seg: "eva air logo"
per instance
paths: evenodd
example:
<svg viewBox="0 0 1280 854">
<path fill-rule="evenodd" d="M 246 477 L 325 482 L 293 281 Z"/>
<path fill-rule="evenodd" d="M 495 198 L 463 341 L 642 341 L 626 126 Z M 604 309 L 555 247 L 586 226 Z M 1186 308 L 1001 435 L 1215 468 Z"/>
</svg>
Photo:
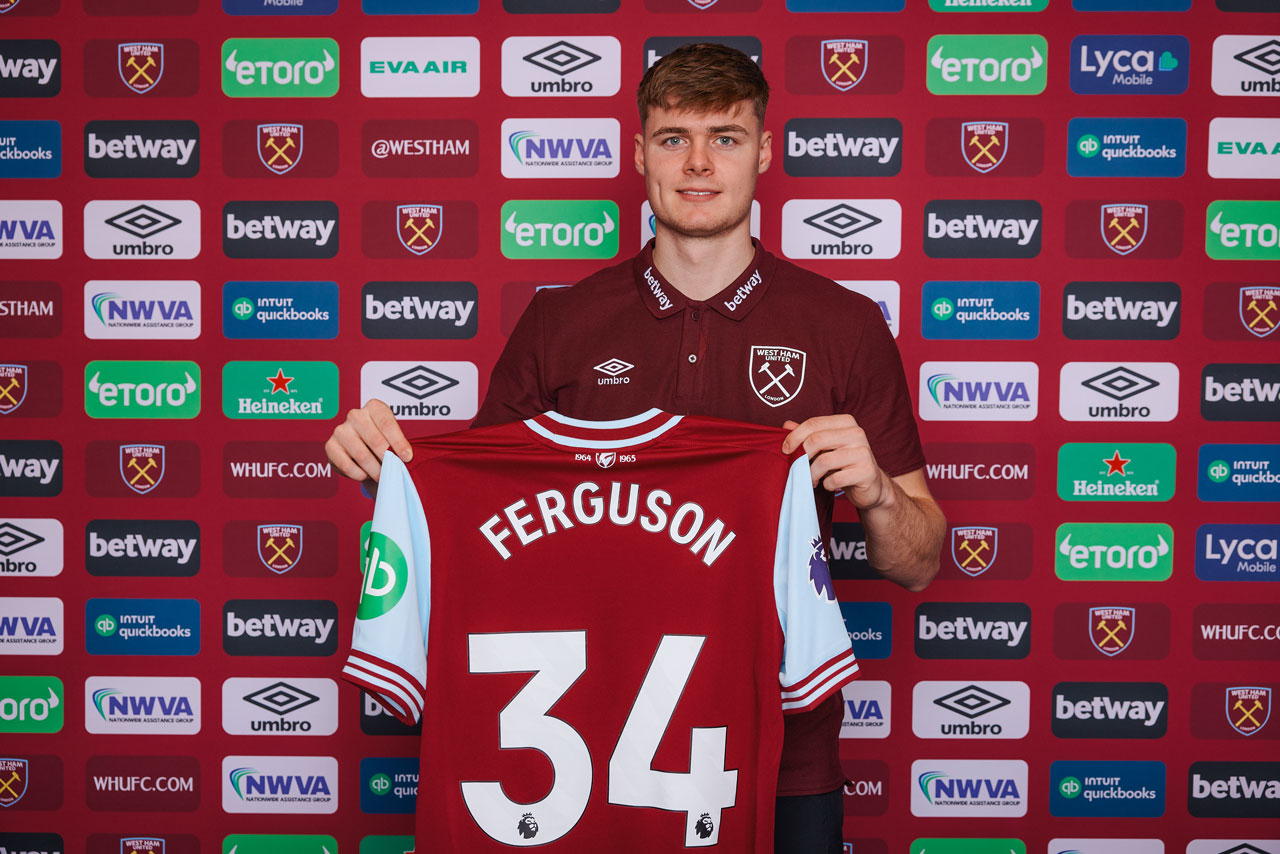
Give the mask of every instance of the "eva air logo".
<svg viewBox="0 0 1280 854">
<path fill-rule="evenodd" d="M 1225 460 L 1213 460 L 1208 466 L 1206 470 L 1207 477 L 1214 483 L 1221 483 L 1225 482 L 1230 478 L 1231 470 L 1230 466 Z"/>
<path fill-rule="evenodd" d="M 368 784 L 370 791 L 377 795 L 382 796 L 387 794 L 392 789 L 392 784 L 389 776 L 385 774 L 380 773 L 372 776 L 369 780 Z"/>
<path fill-rule="evenodd" d="M 955 313 L 955 307 L 954 303 L 950 298 L 942 297 L 933 301 L 930 308 L 930 312 L 934 318 L 940 321 L 945 321 L 951 319 Z"/>
<path fill-rule="evenodd" d="M 366 557 L 363 568 L 364 578 L 357 614 L 358 619 L 374 619 L 392 610 L 399 602 L 406 590 L 408 578 L 408 562 L 403 552 L 396 542 L 381 532 L 371 530 L 366 548 Z"/>
<path fill-rule="evenodd" d="M 1161 443 L 1066 443 L 1059 449 L 1057 486 L 1059 498 L 1069 501 L 1167 501 L 1173 497 L 1176 453 L 1172 445 Z"/>
<path fill-rule="evenodd" d="M 0 676 L 0 733 L 53 733 L 63 729 L 63 683 L 55 676 Z"/>
<path fill-rule="evenodd" d="M 1173 532 L 1170 526 L 1162 523 L 1064 523 L 1057 528 L 1056 539 L 1055 572 L 1062 580 L 1104 581 L 1164 581 L 1172 575 Z"/>
<path fill-rule="evenodd" d="M 607 259 L 615 257 L 618 251 L 618 207 L 614 202 L 605 200 L 512 200 L 502 206 L 501 250 L 505 257 L 515 259 L 569 259 L 574 258 Z"/>
<path fill-rule="evenodd" d="M 331 362 L 248 361 L 227 362 L 223 369 L 223 414 L 232 419 L 331 419 L 337 414 L 338 368 Z"/>
<path fill-rule="evenodd" d="M 930 92 L 941 95 L 1037 95 L 1046 87 L 1048 47 L 1044 37 L 1036 34 L 1014 35 L 936 35 L 928 41 L 927 87 Z"/>
<path fill-rule="evenodd" d="M 1062 779 L 1059 784 L 1059 792 L 1064 798 L 1073 799 L 1079 796 L 1082 790 L 1082 785 L 1079 779 L 1071 776 L 1067 776 Z"/>
<path fill-rule="evenodd" d="M 233 38 L 222 42 L 222 87 L 224 94 L 233 97 L 331 97 L 337 93 L 339 85 L 338 59 L 339 49 L 337 42 L 327 38 Z"/>
<path fill-rule="evenodd" d="M 1226 260 L 1280 260 L 1280 201 L 1215 201 L 1208 206 L 1205 251 L 1210 258 Z"/>
<path fill-rule="evenodd" d="M 116 619 L 111 614 L 103 614 L 96 617 L 93 624 L 96 633 L 102 637 L 110 637 L 114 635 L 118 627 Z"/>
<path fill-rule="evenodd" d="M 176 419 L 192 419 L 200 413 L 200 367 L 193 361 L 92 361 L 85 366 L 85 411 L 91 418 Z"/>
</svg>

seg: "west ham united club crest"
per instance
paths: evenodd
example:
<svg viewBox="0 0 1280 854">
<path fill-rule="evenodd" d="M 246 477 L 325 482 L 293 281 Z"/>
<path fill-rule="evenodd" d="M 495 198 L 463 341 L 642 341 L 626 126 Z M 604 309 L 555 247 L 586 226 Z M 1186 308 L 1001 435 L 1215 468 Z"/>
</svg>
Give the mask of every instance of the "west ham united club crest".
<svg viewBox="0 0 1280 854">
<path fill-rule="evenodd" d="M 1145 238 L 1148 224 L 1148 205 L 1121 203 L 1101 205 L 1101 235 L 1108 248 L 1120 255 L 1126 255 L 1136 250 L 1142 243 Z"/>
<path fill-rule="evenodd" d="M 18 5 L 19 0 L 0 0 L 0 14 L 6 13 L 10 11 Z"/>
<path fill-rule="evenodd" d="M 1240 289 L 1239 312 L 1241 321 L 1249 332 L 1260 338 L 1266 337 L 1275 331 L 1280 322 L 1280 287 L 1272 286 L 1249 286 Z M 0 406 L 3 406 L 3 375 L 0 373 Z"/>
<path fill-rule="evenodd" d="M 396 206 L 399 239 L 403 246 L 415 255 L 424 255 L 436 245 L 442 234 L 442 206 L 426 204 Z"/>
<path fill-rule="evenodd" d="M 140 494 L 147 494 L 159 485 L 163 477 L 165 468 L 165 446 L 159 445 L 138 444 L 120 446 L 120 471 L 125 484 L 131 489 Z"/>
<path fill-rule="evenodd" d="M 691 5 L 698 9 L 705 9 L 714 5 L 719 0 L 687 0 Z"/>
<path fill-rule="evenodd" d="M 257 148 L 260 160 L 269 171 L 275 174 L 284 174 L 291 170 L 298 162 L 302 154 L 303 138 L 303 126 L 299 124 L 263 124 L 257 126 Z"/>
<path fill-rule="evenodd" d="M 990 568 L 996 559 L 998 540 L 998 529 L 994 527 L 956 527 L 951 529 L 951 554 L 958 568 L 970 576 L 978 576 Z"/>
<path fill-rule="evenodd" d="M 757 397 L 770 407 L 782 406 L 795 398 L 804 383 L 806 352 L 789 347 L 752 346 L 749 363 L 749 382 Z"/>
<path fill-rule="evenodd" d="M 1234 730 L 1246 736 L 1250 736 L 1260 731 L 1269 721 L 1272 689 L 1263 687 L 1234 687 L 1226 690 L 1226 713 L 1228 722 Z"/>
<path fill-rule="evenodd" d="M 28 369 L 26 365 L 12 364 L 0 364 L 0 415 L 6 415 L 18 409 L 25 399 L 28 382 Z"/>
<path fill-rule="evenodd" d="M 1008 122 L 975 121 L 961 123 L 961 137 L 962 153 L 966 163 L 975 170 L 984 174 L 993 170 L 1003 161 L 1008 147 Z"/>
<path fill-rule="evenodd" d="M 0 758 L 0 807 L 10 807 L 20 801 L 26 792 L 29 774 L 29 768 L 28 761 L 23 759 Z"/>
<path fill-rule="evenodd" d="M 118 65 L 120 76 L 128 88 L 137 93 L 145 93 L 154 87 L 159 81 L 163 72 L 164 54 L 164 45 L 157 43 L 141 43 L 123 43 L 118 45 Z"/>
<path fill-rule="evenodd" d="M 849 91 L 861 81 L 867 70 L 868 54 L 868 42 L 864 40 L 841 39 L 843 40 L 825 40 L 821 42 L 821 67 L 823 75 L 829 84 L 841 91 Z"/>
<path fill-rule="evenodd" d="M 1135 625 L 1135 609 L 1131 607 L 1100 607 L 1089 609 L 1089 632 L 1092 643 L 1099 651 L 1108 656 L 1115 656 L 1128 647 L 1133 640 Z"/>
<path fill-rule="evenodd" d="M 303 544 L 303 526 L 294 524 L 272 524 L 257 526 L 257 538 L 258 554 L 263 564 L 269 569 L 277 573 L 287 572 L 295 566 L 301 555 Z"/>
<path fill-rule="evenodd" d="M 121 854 L 165 854 L 165 840 L 161 838 L 141 837 L 121 838 Z"/>
</svg>

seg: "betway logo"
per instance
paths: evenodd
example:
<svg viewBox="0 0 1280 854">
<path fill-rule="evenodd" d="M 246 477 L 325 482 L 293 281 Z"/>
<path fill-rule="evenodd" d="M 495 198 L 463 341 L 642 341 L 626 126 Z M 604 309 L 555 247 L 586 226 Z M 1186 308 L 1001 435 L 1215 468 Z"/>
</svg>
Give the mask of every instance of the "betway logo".
<svg viewBox="0 0 1280 854">
<path fill-rule="evenodd" d="M 1132 700 L 1116 700 L 1108 696 L 1097 696 L 1084 700 L 1071 701 L 1061 694 L 1056 692 L 1054 699 L 1055 718 L 1059 720 L 1077 719 L 1082 720 L 1130 720 L 1139 722 L 1148 727 L 1154 726 L 1158 721 L 1167 703 L 1160 701 Z"/>
<path fill-rule="evenodd" d="M 260 618 L 238 618 L 234 611 L 227 611 L 226 616 L 226 632 L 228 637 L 263 637 L 314 638 L 314 643 L 323 644 L 327 639 L 336 621 L 331 618 L 285 618 L 278 614 L 265 614 Z"/>
<path fill-rule="evenodd" d="M 1117 320 L 1121 321 L 1154 320 L 1157 326 L 1162 328 L 1167 327 L 1178 307 L 1177 300 L 1162 301 L 1158 300 L 1130 300 L 1110 295 L 1100 300 L 1082 300 L 1072 293 L 1067 293 L 1067 320 Z"/>
<path fill-rule="evenodd" d="M 102 139 L 92 131 L 87 134 L 87 156 L 91 159 L 99 160 L 105 158 L 114 160 L 125 159 L 159 159 L 172 161 L 179 165 L 187 165 L 199 140 L 188 138 L 148 138 L 138 134 L 129 134 L 117 139 Z"/>
<path fill-rule="evenodd" d="M 38 478 L 41 484 L 49 484 L 61 463 L 61 459 L 27 458 L 16 458 L 0 454 L 0 474 L 7 478 L 18 478 L 33 479 Z"/>
<path fill-rule="evenodd" d="M 1280 799 L 1280 780 L 1272 779 L 1251 779 L 1242 775 L 1234 775 L 1224 779 L 1206 779 L 1196 772 L 1192 778 L 1192 786 L 1191 797 L 1238 800 L 1245 799 Z"/>
<path fill-rule="evenodd" d="M 148 538 L 134 533 L 120 538 L 105 538 L 90 530 L 88 541 L 88 548 L 90 557 L 141 558 L 176 558 L 177 564 L 186 564 L 191 557 L 198 542 L 196 539 L 164 538 Z"/>
<path fill-rule="evenodd" d="M 847 136 L 842 133 L 829 132 L 821 136 L 807 137 L 793 131 L 787 131 L 787 156 L 871 158 L 884 165 L 892 159 L 900 141 L 900 137 L 879 137 Z"/>
<path fill-rule="evenodd" d="M 949 620 L 935 621 L 925 614 L 920 614 L 918 624 L 918 637 L 923 640 L 984 640 L 1003 641 L 1010 647 L 1018 646 L 1029 625 L 1026 621 L 997 620 L 991 621 L 976 620 L 970 617 L 959 617 Z"/>
<path fill-rule="evenodd" d="M 24 78 L 38 81 L 38 85 L 45 85 L 50 81 L 56 69 L 59 59 L 35 57 L 31 58 L 10 58 L 0 55 L 0 78 L 7 79 Z"/>
<path fill-rule="evenodd" d="M 286 219 L 280 216 L 270 215 L 254 219 L 241 220 L 233 213 L 227 213 L 226 218 L 226 238 L 233 240 L 239 239 L 298 240 L 312 241 L 316 246 L 322 246 L 327 244 L 336 224 L 336 220 L 306 219 Z"/>
<path fill-rule="evenodd" d="M 456 326 L 465 326 L 477 303 L 473 300 L 439 300 L 425 299 L 415 296 L 406 296 L 396 300 L 382 300 L 367 292 L 365 298 L 365 318 L 371 320 L 385 319 L 434 320 L 450 321 Z"/>
<path fill-rule="evenodd" d="M 1019 246 L 1025 246 L 1031 241 L 1040 223 L 1040 219 L 1018 219 L 990 218 L 980 215 L 971 214 L 961 218 L 945 218 L 929 211 L 927 225 L 927 233 L 930 238 L 937 239 L 946 237 L 957 239 L 962 237 L 972 239 L 1016 239 Z"/>
<path fill-rule="evenodd" d="M 1219 382 L 1211 375 L 1206 374 L 1204 378 L 1204 400 L 1211 402 L 1219 401 L 1274 402 L 1280 395 L 1280 382 L 1267 382 L 1255 377 L 1247 377 L 1238 382 Z"/>
</svg>

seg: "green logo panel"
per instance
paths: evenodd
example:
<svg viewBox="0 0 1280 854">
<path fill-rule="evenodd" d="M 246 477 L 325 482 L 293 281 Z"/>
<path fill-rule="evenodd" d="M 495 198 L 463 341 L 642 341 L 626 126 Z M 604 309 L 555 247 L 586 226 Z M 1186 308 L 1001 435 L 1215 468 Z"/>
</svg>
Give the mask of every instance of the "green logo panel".
<svg viewBox="0 0 1280 854">
<path fill-rule="evenodd" d="M 1233 260 L 1280 260 L 1280 201 L 1228 201 L 1213 201 L 1207 208 L 1205 246 L 1207 255 L 1212 259 Z"/>
<path fill-rule="evenodd" d="M 381 616 L 393 609 L 403 596 L 407 587 L 408 573 L 408 562 L 400 547 L 395 541 L 378 531 L 372 531 L 369 536 L 367 556 L 364 565 L 364 577 L 357 615 L 358 619 L 371 619 Z"/>
<path fill-rule="evenodd" d="M 232 38 L 222 42 L 222 91 L 229 97 L 310 97 L 327 98 L 336 94 L 339 87 L 339 48 L 337 42 L 328 38 Z"/>
<path fill-rule="evenodd" d="M 1060 579 L 1071 581 L 1164 581 L 1172 575 L 1174 535 L 1171 526 L 1161 523 L 1064 523 L 1058 527 L 1056 534 L 1055 571 Z"/>
<path fill-rule="evenodd" d="M 1176 451 L 1172 445 L 1164 443 L 1068 443 L 1061 446 L 1058 453 L 1057 491 L 1060 498 L 1067 501 L 1168 501 L 1174 496 Z"/>
<path fill-rule="evenodd" d="M 913 841 L 910 848 L 910 854 L 1026 854 L 1026 846 L 1022 840 L 1014 838 L 920 838 Z"/>
<path fill-rule="evenodd" d="M 619 216 L 617 204 L 607 200 L 513 200 L 505 203 L 501 211 L 501 251 L 505 257 L 513 259 L 610 259 L 617 255 L 619 244 Z"/>
<path fill-rule="evenodd" d="M 270 420 L 293 419 L 324 420 L 335 417 L 338 410 L 338 368 L 333 362 L 238 361 L 225 363 L 223 370 L 223 412 L 228 418 Z"/>
<path fill-rule="evenodd" d="M 404 852 L 414 851 L 414 836 L 366 836 L 361 839 L 360 843 L 359 854 L 404 854 Z"/>
<path fill-rule="evenodd" d="M 1049 0 L 929 0 L 930 9 L 939 12 L 1038 12 L 1045 10 L 1049 4 Z"/>
<path fill-rule="evenodd" d="M 200 413 L 200 367 L 193 361 L 92 361 L 85 365 L 85 410 L 90 417 L 108 419 L 193 419 Z"/>
<path fill-rule="evenodd" d="M 222 845 L 222 854 L 340 854 L 335 837 L 325 835 L 246 834 L 245 834 L 235 834 L 224 837 Z"/>
<path fill-rule="evenodd" d="M 979 35 L 936 35 L 928 41 L 926 82 L 929 92 L 940 95 L 1036 95 L 1044 91 L 1047 82 L 1048 46 L 1045 37 L 1034 34 L 1009 35 L 983 34 Z"/>
<path fill-rule="evenodd" d="M 0 676 L 0 733 L 54 733 L 62 730 L 64 722 L 64 698 L 63 683 L 59 678 L 50 676 Z"/>
</svg>

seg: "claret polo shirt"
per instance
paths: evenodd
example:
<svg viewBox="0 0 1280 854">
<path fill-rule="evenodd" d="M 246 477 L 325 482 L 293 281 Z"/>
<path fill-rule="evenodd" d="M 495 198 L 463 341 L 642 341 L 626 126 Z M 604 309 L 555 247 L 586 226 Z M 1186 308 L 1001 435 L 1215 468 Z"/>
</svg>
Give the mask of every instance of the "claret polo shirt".
<svg viewBox="0 0 1280 854">
<path fill-rule="evenodd" d="M 892 477 L 924 467 L 924 459 L 900 356 L 877 303 L 777 257 L 755 242 L 755 256 L 738 278 L 708 301 L 691 301 L 669 284 L 653 265 L 653 240 L 634 258 L 595 273 L 571 287 L 539 291 L 518 322 L 492 372 L 487 394 L 473 426 L 507 423 L 553 410 L 569 417 L 596 420 L 620 419 L 656 407 L 672 413 L 713 416 L 778 427 L 785 421 L 841 413 L 851 413 L 865 432 L 879 466 Z M 838 735 L 843 712 L 838 695 L 812 712 L 787 718 L 778 795 L 817 794 L 837 789 L 845 779 L 838 758 Z M 834 499 L 825 489 L 816 490 L 819 513 L 827 538 Z"/>
</svg>

